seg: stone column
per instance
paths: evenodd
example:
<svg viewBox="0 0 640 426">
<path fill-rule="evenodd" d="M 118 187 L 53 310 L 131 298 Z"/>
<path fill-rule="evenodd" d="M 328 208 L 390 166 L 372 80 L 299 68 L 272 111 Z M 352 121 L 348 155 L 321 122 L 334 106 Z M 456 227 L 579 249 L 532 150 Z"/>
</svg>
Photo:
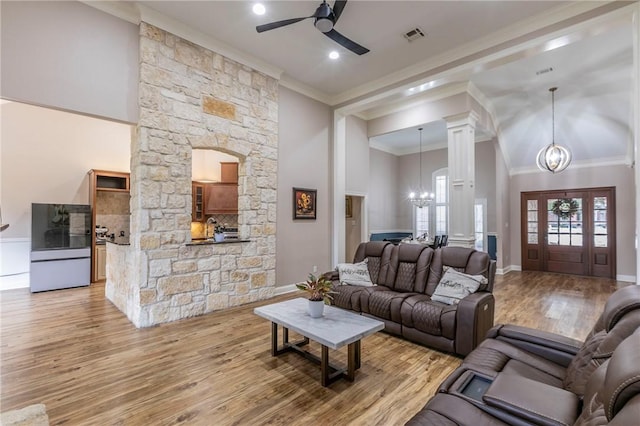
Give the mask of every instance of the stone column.
<svg viewBox="0 0 640 426">
<path fill-rule="evenodd" d="M 449 184 L 449 235 L 448 244 L 452 246 L 473 247 L 475 239 L 474 226 L 475 180 L 475 125 L 479 117 L 472 111 L 444 118 L 446 119 L 448 132 L 448 162 Z"/>
</svg>

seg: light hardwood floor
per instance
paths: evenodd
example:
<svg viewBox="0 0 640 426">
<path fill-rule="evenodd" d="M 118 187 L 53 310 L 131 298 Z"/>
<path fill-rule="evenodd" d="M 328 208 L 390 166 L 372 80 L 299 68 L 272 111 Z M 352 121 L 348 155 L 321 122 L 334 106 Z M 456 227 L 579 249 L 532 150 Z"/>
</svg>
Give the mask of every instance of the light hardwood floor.
<svg viewBox="0 0 640 426">
<path fill-rule="evenodd" d="M 235 425 L 347 425 L 401 425 L 414 415 L 430 398 L 439 384 L 460 362 L 460 358 L 423 347 L 383 333 L 368 337 L 362 341 L 362 367 L 356 374 L 355 382 L 338 381 L 326 389 L 319 384 L 319 367 L 293 353 L 274 358 L 270 356 L 270 323 L 252 313 L 255 304 L 145 329 L 137 329 L 104 296 L 104 286 L 99 284 L 92 287 L 33 294 L 25 289 L 0 292 L 1 323 L 0 327 L 1 373 L 0 410 L 5 411 L 44 402 L 52 425 Z M 535 327 L 580 339 L 586 336 L 609 295 L 618 288 L 629 284 L 613 280 L 527 272 L 513 272 L 496 278 L 496 323 L 506 322 Z M 346 349 L 331 354 L 337 362 L 346 362 Z M 263 304 L 300 295 L 281 296 Z"/>
</svg>

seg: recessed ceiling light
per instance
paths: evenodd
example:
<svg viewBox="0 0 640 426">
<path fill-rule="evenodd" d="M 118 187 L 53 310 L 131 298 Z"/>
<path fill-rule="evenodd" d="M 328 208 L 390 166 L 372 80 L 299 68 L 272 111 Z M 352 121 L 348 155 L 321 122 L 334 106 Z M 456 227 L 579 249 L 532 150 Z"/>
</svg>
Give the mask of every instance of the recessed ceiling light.
<svg viewBox="0 0 640 426">
<path fill-rule="evenodd" d="M 337 51 L 331 51 L 329 54 L 329 58 L 334 60 L 339 58 L 340 55 L 339 54 Z"/>
<path fill-rule="evenodd" d="M 255 4 L 254 4 L 252 9 L 255 14 L 258 15 L 264 15 L 266 11 L 265 6 L 261 3 L 257 3 Z"/>
</svg>

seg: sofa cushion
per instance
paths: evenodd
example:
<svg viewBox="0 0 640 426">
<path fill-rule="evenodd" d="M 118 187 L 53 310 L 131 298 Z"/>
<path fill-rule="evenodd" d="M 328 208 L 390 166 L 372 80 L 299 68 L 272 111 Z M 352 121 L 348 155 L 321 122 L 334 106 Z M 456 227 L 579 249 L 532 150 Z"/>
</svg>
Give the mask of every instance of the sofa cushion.
<svg viewBox="0 0 640 426">
<path fill-rule="evenodd" d="M 365 289 L 365 292 L 361 293 L 361 297 L 362 311 L 383 319 L 401 323 L 401 316 L 400 314 L 402 303 L 405 299 L 415 294 L 412 293 L 401 293 L 382 287 L 376 287 L 376 291 L 366 291 L 370 288 Z"/>
<path fill-rule="evenodd" d="M 464 359 L 462 367 L 479 371 L 492 371 L 497 373 L 502 372 L 506 374 L 514 374 L 556 387 L 562 387 L 565 374 L 565 369 L 555 363 L 502 341 L 494 339 L 486 339 Z"/>
<path fill-rule="evenodd" d="M 354 264 L 363 261 L 364 259 L 368 259 L 368 265 L 371 281 L 376 284 L 381 285 L 387 285 L 386 280 L 387 272 L 389 265 L 391 254 L 395 246 L 388 242 L 377 241 L 373 242 L 361 243 L 358 247 L 354 256 Z"/>
<path fill-rule="evenodd" d="M 433 250 L 424 245 L 402 244 L 395 248 L 391 256 L 386 280 L 388 286 L 399 292 L 410 292 L 423 293 L 429 270 L 429 265 L 433 255 Z"/>
<path fill-rule="evenodd" d="M 486 284 L 487 278 L 481 275 L 471 275 L 460 272 L 450 267 L 442 267 L 445 271 L 441 279 L 432 296 L 432 300 L 451 305 L 458 304 L 460 300 L 472 293 L 475 293 L 481 285 Z"/>
<path fill-rule="evenodd" d="M 449 339 L 455 339 L 456 313 L 456 306 L 433 302 L 428 295 L 416 295 L 405 300 L 401 310 L 403 326 L 413 328 L 422 332 L 437 336 L 443 336 Z"/>
<path fill-rule="evenodd" d="M 336 268 L 339 273 L 339 283 L 345 285 L 347 284 L 359 286 L 371 286 L 376 285 L 371 280 L 368 265 L 368 257 L 361 262 L 357 263 L 339 263 Z"/>
<path fill-rule="evenodd" d="M 368 288 L 378 288 L 376 287 L 367 287 L 347 285 L 335 285 L 334 283 L 333 288 L 334 293 L 332 303 L 339 308 L 348 309 L 357 312 L 362 312 L 360 301 L 361 299 L 361 293 Z"/>
</svg>

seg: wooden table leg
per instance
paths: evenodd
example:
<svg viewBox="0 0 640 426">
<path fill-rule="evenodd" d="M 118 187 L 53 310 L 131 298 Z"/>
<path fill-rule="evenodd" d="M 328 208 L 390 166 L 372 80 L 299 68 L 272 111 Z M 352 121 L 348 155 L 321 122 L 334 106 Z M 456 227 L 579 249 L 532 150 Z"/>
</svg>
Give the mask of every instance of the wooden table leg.
<svg viewBox="0 0 640 426">
<path fill-rule="evenodd" d="M 278 349 L 278 324 L 274 322 L 272 322 L 272 326 L 271 353 L 272 356 L 277 356 L 279 352 Z"/>
<path fill-rule="evenodd" d="M 327 386 L 331 383 L 329 375 L 330 369 L 329 362 L 328 347 L 324 345 L 321 345 L 321 383 L 323 387 Z"/>
<path fill-rule="evenodd" d="M 360 366 L 360 341 L 352 343 L 348 345 L 348 364 L 346 378 L 350 381 L 354 381 L 355 377 L 355 372 Z"/>
</svg>

